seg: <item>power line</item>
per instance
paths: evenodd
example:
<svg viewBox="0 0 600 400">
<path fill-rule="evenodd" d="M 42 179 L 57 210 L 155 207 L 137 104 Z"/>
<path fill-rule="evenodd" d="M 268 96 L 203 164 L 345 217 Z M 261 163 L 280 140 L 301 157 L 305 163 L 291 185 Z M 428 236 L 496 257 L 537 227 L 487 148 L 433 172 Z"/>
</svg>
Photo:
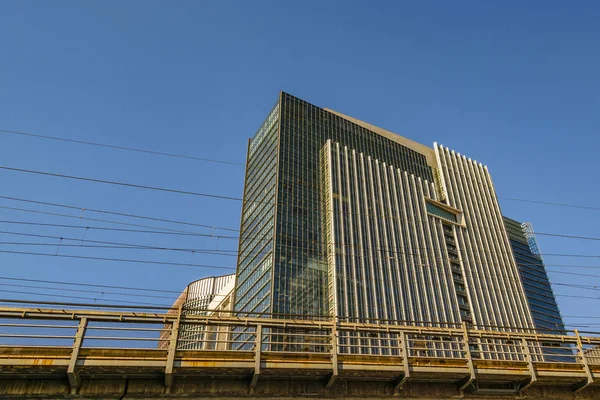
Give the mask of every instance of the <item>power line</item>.
<svg viewBox="0 0 600 400">
<path fill-rule="evenodd" d="M 192 236 L 213 238 L 232 239 L 237 240 L 239 236 L 231 236 L 197 233 L 175 232 L 170 232 L 143 230 L 102 227 L 85 225 L 87 226 L 80 225 L 58 224 L 10 220 L 0 220 L 0 223 L 37 226 L 56 227 L 60 228 L 83 229 L 106 231 L 111 231 L 135 233 L 155 234 L 162 235 Z"/>
<path fill-rule="evenodd" d="M 17 135 L 53 140 L 100 147 L 129 151 L 145 153 L 164 156 L 181 158 L 201 161 L 225 164 L 240 166 L 245 166 L 245 164 L 235 162 L 211 159 L 172 153 L 163 152 L 137 148 L 106 144 L 102 143 L 70 139 L 47 135 L 38 134 L 27 132 L 0 129 L 0 132 Z M 600 207 L 595 207 L 553 202 L 526 199 L 512 198 L 514 197 L 497 196 L 500 199 L 530 203 L 575 208 L 600 211 Z"/>
<path fill-rule="evenodd" d="M 157 231 L 133 230 L 99 227 L 70 225 L 48 224 L 29 222 L 2 220 L 0 223 L 7 223 L 46 226 L 63 227 L 82 229 L 108 230 L 117 231 L 146 233 L 161 234 L 168 234 Z M 129 224 L 115 221 L 74 216 L 66 214 L 51 213 L 34 210 L 0 206 L 2 208 L 20 211 L 37 213 L 79 219 L 85 219 L 108 223 L 146 227 L 145 225 Z M 206 234 L 197 233 L 182 231 L 176 231 L 170 234 L 198 236 L 232 239 L 237 239 L 237 236 L 230 236 Z M 600 258 L 600 255 L 563 254 L 555 253 L 543 253 L 544 256 L 580 257 L 587 258 Z M 600 240 L 600 238 L 557 234 L 536 232 L 536 235 L 545 235 L 580 239 L 595 240 Z M 79 208 L 72 206 L 67 206 L 21 199 L 10 198 L 11 199 L 33 202 L 34 203 L 47 204 L 77 209 Z M 218 229 L 233 230 L 229 228 L 214 227 Z M 145 218 L 159 220 L 154 218 L 134 216 L 140 218 Z M 193 224 L 193 225 L 211 227 L 207 225 Z M 155 229 L 166 229 L 164 228 L 147 227 Z M 119 215 L 127 215 L 129 214 L 112 213 Z M 0 198 L 8 198 L 5 196 L 0 196 Z M 100 212 L 106 212 L 104 211 L 93 210 Z M 169 220 L 162 220 L 164 221 L 173 222 Z M 264 240 L 270 240 L 269 237 Z M 320 243 L 325 245 L 328 243 Z M 318 244 L 318 241 L 313 244 Z M 416 222 L 419 220 L 413 220 Z"/>
<path fill-rule="evenodd" d="M 207 251 L 212 252 L 212 250 L 200 249 L 175 249 L 163 248 L 118 242 L 94 241 L 85 239 L 83 241 L 108 244 L 113 244 L 127 246 L 127 248 L 146 248 L 170 250 L 189 251 L 194 252 Z M 16 232 L 0 231 L 0 233 L 16 234 L 19 235 L 50 238 L 59 239 L 62 237 L 57 236 L 43 235 L 29 234 Z M 560 271 L 548 270 L 548 272 L 553 272 L 572 275 L 577 275 L 595 277 L 600 277 L 596 275 L 578 274 Z M 104 260 L 112 260 L 130 262 L 139 262 L 154 263 L 150 261 L 132 260 L 111 259 L 101 258 Z M 26 243 L 33 245 L 46 245 L 59 246 L 59 243 L 53 244 L 40 244 Z M 82 239 L 76 238 L 63 238 L 63 239 L 75 241 L 82 241 Z M 37 255 L 52 256 L 52 254 L 33 253 L 30 255 Z M 27 254 L 30 252 L 15 252 L 15 254 Z M 187 266 L 190 264 L 174 263 L 177 265 Z M 553 266 L 570 266 L 565 264 L 557 264 Z M 72 256 L 57 255 L 61 257 L 70 257 Z M 108 246 L 98 246 L 101 247 L 110 247 Z M 74 246 L 78 248 L 83 246 Z M 401 253 L 405 255 L 410 253 Z M 571 266 L 575 268 L 580 266 Z M 76 256 L 80 258 L 84 256 Z M 549 266 L 553 264 L 545 264 Z M 91 259 L 97 259 L 96 257 Z M 590 265 L 585 267 L 591 267 Z M 233 270 L 233 267 L 229 268 Z"/>
<path fill-rule="evenodd" d="M 84 211 L 106 214 L 120 216 L 163 222 L 192 226 L 229 231 L 237 232 L 240 230 L 237 229 L 221 227 L 210 225 L 194 223 L 169 219 L 144 216 L 140 215 L 103 210 L 56 203 L 46 202 L 7 196 L 0 196 L 0 198 L 10 200 L 36 204 L 71 209 L 79 211 L 83 214 Z"/>
<path fill-rule="evenodd" d="M 161 304 L 161 305 L 151 303 L 131 301 L 120 300 L 101 298 L 97 298 L 81 296 L 64 295 L 56 294 L 51 294 L 36 292 L 31 292 L 17 291 L 1 289 L 0 288 L 0 292 L 9 293 L 21 294 L 32 295 L 44 296 L 49 297 L 55 297 L 75 299 L 80 299 L 91 300 L 95 301 L 100 300 L 112 302 L 132 304 L 146 305 L 149 306 L 166 306 Z"/>
<path fill-rule="evenodd" d="M 535 200 L 523 199 L 508 197 L 498 196 L 498 199 L 530 203 L 547 205 L 574 208 L 591 210 L 600 211 L 600 207 L 594 207 L 586 206 L 561 203 L 542 201 Z"/>
<path fill-rule="evenodd" d="M 129 309 L 158 310 L 175 310 L 171 307 L 157 306 L 158 307 L 140 306 L 126 306 L 118 304 L 97 304 L 83 303 L 63 302 L 41 301 L 30 300 L 8 299 L 0 299 L 0 303 L 28 304 L 37 305 L 53 305 L 73 307 L 81 307 L 104 308 Z"/>
<path fill-rule="evenodd" d="M 86 226 L 62 224 L 50 224 L 35 222 L 18 221 L 8 220 L 0 220 L 0 223 L 28 225 L 71 228 L 80 229 L 101 230 L 140 233 L 167 235 L 199 236 L 204 237 L 231 239 L 239 239 L 235 236 L 230 236 L 206 234 L 178 232 L 166 232 L 128 229 L 112 228 L 92 226 Z M 570 267 L 600 269 L 600 266 L 577 265 L 563 264 L 552 264 L 544 263 L 545 266 Z M 600 258 L 600 255 L 583 255 L 571 254 L 545 253 L 544 256 L 585 257 Z M 140 247 L 145 245 L 135 244 L 126 244 L 119 242 L 108 242 L 84 240 L 85 241 L 109 244 L 119 244 Z M 223 251 L 225 250 L 189 249 L 180 249 L 183 251 Z M 377 250 L 389 253 L 406 254 L 411 254 L 378 248 Z M 500 252 L 478 251 L 478 253 L 492 253 L 511 254 L 508 252 Z M 0 233 L 17 234 L 29 236 L 29 235 L 16 232 L 0 231 Z M 38 235 L 38 237 L 54 238 L 61 239 L 57 236 Z M 66 238 L 75 241 L 80 241 L 83 239 L 75 238 Z M 350 244 L 342 244 L 346 247 L 357 247 Z M 317 242 L 313 243 L 327 245 L 327 242 Z M 281 244 L 279 245 L 283 247 L 294 247 Z M 372 248 L 367 245 L 362 248 Z M 427 248 L 438 251 L 437 248 Z M 153 248 L 156 246 L 145 246 Z M 70 216 L 78 219 L 79 217 Z M 26 210 L 30 212 L 35 210 Z M 264 240 L 270 240 L 269 237 Z M 19 209 L 21 212 L 23 209 Z"/>
<path fill-rule="evenodd" d="M 578 298 L 583 299 L 587 299 L 600 300 L 600 297 L 585 296 L 575 295 L 557 294 L 556 295 L 556 296 L 561 297 Z"/>
<path fill-rule="evenodd" d="M 0 253 L 25 255 L 40 256 L 55 257 L 79 259 L 84 259 L 102 261 L 110 261 L 132 263 L 179 266 L 218 269 L 235 270 L 234 267 L 207 265 L 188 263 L 180 263 L 170 262 L 154 261 L 140 260 L 134 259 L 112 258 L 100 257 L 82 256 L 58 254 L 53 254 L 43 253 L 0 250 Z"/>
<path fill-rule="evenodd" d="M 220 227 L 214 226 L 167 219 L 143 216 L 132 214 L 115 212 L 55 203 L 25 199 L 7 196 L 0 196 L 0 198 L 11 200 L 58 207 L 101 213 L 164 222 L 194 226 L 215 229 L 238 232 L 238 229 Z M 204 195 L 217 198 L 223 198 L 231 200 L 237 200 L 241 201 L 244 199 L 211 194 L 207 194 L 183 191 L 132 184 L 128 184 L 122 183 L 127 186 L 140 187 L 165 191 L 204 196 Z M 96 181 L 103 183 L 118 184 L 122 184 L 118 182 L 104 181 L 97 180 L 90 178 L 73 177 L 65 175 L 54 174 L 40 171 L 24 170 L 13 168 L 0 166 L 0 169 L 5 169 L 42 174 L 47 175 L 78 179 Z M 536 232 L 536 235 L 541 235 L 568 238 L 600 241 L 600 238 L 592 237 L 567 235 L 554 233 Z M 393 216 L 375 216 L 378 218 L 383 219 L 387 218 L 392 219 L 400 219 Z M 478 227 L 489 230 L 500 231 L 500 229 L 490 229 L 486 227 Z M 411 220 L 415 222 L 420 222 L 419 218 Z M 521 199 L 508 198 L 514 200 L 519 200 Z M 364 217 L 370 217 L 367 213 Z M 409 221 L 412 219 L 405 219 L 402 219 Z M 252 202 L 247 199 L 246 202 Z"/>
<path fill-rule="evenodd" d="M 579 236 L 560 234 L 549 233 L 537 232 L 536 230 L 535 235 L 539 235 L 556 237 L 567 238 L 575 239 L 586 240 L 600 241 L 600 237 L 595 237 Z"/>
<path fill-rule="evenodd" d="M 583 274 L 579 273 L 567 272 L 552 270 L 546 270 L 549 272 L 560 274 L 564 274 L 580 276 L 591 277 L 600 278 L 600 275 Z"/>
<path fill-rule="evenodd" d="M 167 219 L 150 217 L 109 211 L 75 206 L 6 196 L 0 196 L 0 198 L 11 200 L 58 207 L 73 209 L 77 210 L 95 212 L 128 217 L 179 224 L 215 229 L 238 232 L 239 230 L 231 228 L 227 228 Z M 148 186 L 133 184 L 100 180 L 56 174 L 39 171 L 27 170 L 0 166 L 0 169 L 5 169 L 22 172 L 28 172 L 38 174 L 77 179 L 103 183 L 122 185 L 148 189 L 180 193 L 201 196 L 207 196 L 217 198 L 242 201 L 242 198 L 238 198 L 218 195 L 184 191 Z M 567 238 L 600 241 L 600 238 L 540 232 L 536 232 L 536 235 L 541 235 Z M 402 219 L 392 216 L 375 216 L 380 219 Z M 82 214 L 80 217 L 70 216 L 64 214 L 48 213 L 54 215 L 67 216 L 73 218 L 83 219 Z M 25 209 L 6 207 L 0 206 L 2 208 L 25 211 Z M 403 218 L 403 220 L 421 222 L 421 219 L 413 219 Z M 492 229 L 485 227 L 477 227 L 497 232 L 501 229 Z M 109 221 L 90 218 L 85 219 L 107 222 Z M 35 210 L 26 210 L 30 212 L 46 213 Z M 556 254 L 545 254 L 544 255 L 553 256 Z M 113 220 L 108 223 L 116 223 Z M 365 217 L 370 217 L 367 213 Z M 578 257 L 584 257 L 582 254 Z M 139 225 L 130 224 L 135 226 Z"/>
<path fill-rule="evenodd" d="M 79 258 L 97 260 L 119 261 L 126 262 L 145 263 L 166 265 L 189 266 L 211 268 L 234 269 L 233 267 L 221 267 L 179 263 L 164 262 L 148 261 L 123 259 L 94 257 L 57 254 L 36 253 L 26 252 L 19 252 L 0 250 L 0 253 L 21 254 L 56 257 Z M 513 278 L 503 275 L 484 277 L 479 273 L 472 271 L 471 272 L 477 275 L 481 278 L 487 280 L 499 282 L 503 279 L 517 280 L 517 278 Z M 585 285 L 562 284 L 558 283 L 551 283 L 554 285 L 560 285 L 572 287 L 577 287 L 592 290 L 593 286 L 585 287 Z M 545 284 L 549 284 L 546 281 L 529 278 L 530 281 Z M 451 269 L 446 266 L 430 266 L 439 269 Z M 563 274 L 576 275 L 581 275 L 581 274 L 562 272 Z M 598 275 L 584 275 L 587 276 L 591 276 L 600 278 Z M 382 280 L 379 278 L 372 278 L 376 280 Z M 50 244 L 54 246 L 58 246 L 58 244 Z"/>
<path fill-rule="evenodd" d="M 26 132 L 0 129 L 0 132 L 24 136 L 25 136 L 72 143 L 93 146 L 129 151 L 178 158 L 194 160 L 199 161 L 216 163 L 239 166 L 244 166 L 245 164 L 241 163 L 219 160 L 198 157 L 172 153 L 122 146 L 86 141 L 58 137 L 46 135 L 37 134 Z"/>
<path fill-rule="evenodd" d="M 173 189 L 144 185 L 98 179 L 92 178 L 82 177 L 71 175 L 53 173 L 5 166 L 0 166 L 0 169 L 11 171 L 63 178 L 98 183 L 114 185 L 142 189 L 189 195 L 203 197 L 213 198 L 223 200 L 227 200 L 242 201 L 242 198 L 204 193 Z"/>
<path fill-rule="evenodd" d="M 103 295 L 108 294 L 129 297 L 142 297 L 147 298 L 149 297 L 154 298 L 167 299 L 172 301 L 176 298 L 165 296 L 145 294 L 128 293 L 108 291 L 92 290 L 69 288 L 68 291 L 71 292 L 94 293 Z M 25 288 L 41 289 L 59 291 L 64 291 L 66 288 L 58 287 L 53 287 L 34 285 L 13 284 L 5 283 L 0 283 L 0 286 L 16 287 Z"/>
<path fill-rule="evenodd" d="M 92 218 L 83 216 L 77 216 L 66 214 L 57 213 L 26 209 L 14 207 L 0 206 L 0 209 L 6 209 L 16 211 L 26 212 L 53 216 L 69 218 L 81 220 L 86 220 L 105 223 L 117 225 L 137 227 L 145 228 L 150 229 L 156 229 L 167 232 L 174 232 L 180 234 L 185 234 L 199 236 L 217 236 L 215 235 L 201 234 L 193 232 L 182 230 L 178 230 L 161 227 L 121 222 L 110 220 L 96 218 Z"/>
<path fill-rule="evenodd" d="M 140 230 L 135 230 L 111 228 L 86 226 L 51 224 L 5 220 L 0 222 L 7 223 L 45 226 L 64 227 L 82 229 L 109 230 L 114 231 L 133 232 L 170 235 L 179 235 L 198 236 L 231 239 L 236 239 L 239 237 L 231 236 L 204 234 L 184 231 L 174 231 L 169 229 L 136 224 L 131 224 L 108 220 L 74 216 L 66 214 L 52 213 L 34 210 L 10 207 L 0 206 L 0 208 L 26 212 L 37 213 L 47 215 L 65 217 L 77 219 L 83 219 L 107 223 L 156 229 L 164 229 L 169 232 L 164 232 Z M 542 255 L 553 256 L 564 256 L 600 258 L 600 256 L 590 255 L 566 255 L 551 253 L 546 253 Z M 329 243 L 323 242 L 315 242 L 305 240 L 304 242 L 310 243 L 314 245 L 326 245 Z M 555 266 L 568 266 L 570 265 L 555 264 Z M 342 244 L 347 247 L 352 246 L 352 244 Z M 488 251 L 478 251 L 478 253 L 488 253 Z M 580 267 L 597 268 L 589 266 L 576 266 Z M 265 238 L 264 241 L 271 240 L 271 238 Z M 509 254 L 508 252 L 499 252 L 502 253 Z M 381 251 L 388 252 L 386 249 Z M 412 221 L 418 222 L 416 219 Z M 589 238 L 594 240 L 597 238 Z M 491 252 L 494 253 L 500 253 L 498 252 Z"/>
<path fill-rule="evenodd" d="M 112 245 L 117 246 L 95 246 L 99 248 L 110 248 L 166 250 L 219 255 L 226 255 L 235 256 L 235 250 L 201 249 L 170 248 L 120 242 L 104 241 L 93 240 L 77 238 L 25 233 L 8 231 L 0 231 L 0 234 L 7 234 L 43 238 L 47 238 L 68 240 Z M 12 242 L 0 242 L 0 244 L 8 244 L 41 246 L 72 247 L 95 247 L 93 246 L 70 245 L 58 243 L 34 243 Z M 553 270 L 546 270 L 549 272 L 553 272 L 571 275 L 578 275 L 594 277 L 600 277 L 596 275 L 578 274 L 570 272 L 557 271 Z M 402 254 L 408 258 L 417 259 L 419 255 L 414 253 L 392 252 Z M 565 264 L 545 264 L 545 266 L 561 266 L 565 267 L 571 265 Z M 383 260 L 388 261 L 384 258 L 378 257 L 370 257 L 370 259 Z M 442 257 L 435 257 L 436 260 L 449 260 L 448 258 Z M 437 251 L 443 249 L 427 248 L 428 249 Z M 232 254 L 221 254 L 224 252 L 229 252 Z M 188 264 L 181 264 L 177 263 L 177 265 L 190 265 Z M 539 266 L 536 263 L 530 265 Z M 51 256 L 51 254 L 45 254 L 43 255 Z M 66 255 L 57 255 L 61 257 Z M 142 261 L 145 262 L 152 262 L 150 261 Z M 578 266 L 570 266 L 573 267 L 580 267 Z M 467 259 L 473 261 L 477 260 Z"/>
<path fill-rule="evenodd" d="M 174 248 L 154 246 L 132 243 L 105 241 L 93 240 L 82 238 L 77 238 L 62 236 L 45 235 L 10 231 L 0 231 L 0 234 L 16 235 L 21 236 L 42 238 L 46 238 L 71 241 L 85 242 L 110 245 L 123 246 L 118 248 L 146 249 L 155 250 L 161 250 L 176 251 L 196 253 L 234 253 L 238 250 L 216 249 L 203 249 L 193 248 L 189 249 L 183 248 Z M 65 245 L 60 243 L 52 243 L 48 244 L 44 243 L 37 243 L 40 245 L 50 245 L 50 246 Z M 22 243 L 22 242 L 6 243 L 6 242 L 2 244 L 27 244 L 36 245 L 36 243 Z M 106 248 L 111 248 L 110 246 L 106 246 Z"/>
<path fill-rule="evenodd" d="M 237 257 L 237 254 L 226 253 L 228 250 L 201 250 L 169 248 L 165 248 L 145 246 L 110 245 L 99 245 L 77 244 L 53 243 L 23 242 L 14 242 L 0 241 L 0 245 L 31 246 L 54 247 L 60 248 L 65 247 L 92 249 L 112 249 L 135 250 L 146 250 L 169 251 L 177 251 L 198 254 L 203 254 L 223 256 Z"/>
<path fill-rule="evenodd" d="M 18 278 L 12 277 L 0 276 L 0 280 L 20 281 L 27 282 L 45 283 L 65 285 L 72 286 L 81 286 L 102 288 L 117 289 L 130 290 L 148 292 L 154 292 L 171 293 L 179 295 L 181 291 L 158 289 L 139 288 L 123 286 L 105 285 L 76 282 L 55 281 L 49 280 L 32 279 L 24 278 Z"/>
</svg>

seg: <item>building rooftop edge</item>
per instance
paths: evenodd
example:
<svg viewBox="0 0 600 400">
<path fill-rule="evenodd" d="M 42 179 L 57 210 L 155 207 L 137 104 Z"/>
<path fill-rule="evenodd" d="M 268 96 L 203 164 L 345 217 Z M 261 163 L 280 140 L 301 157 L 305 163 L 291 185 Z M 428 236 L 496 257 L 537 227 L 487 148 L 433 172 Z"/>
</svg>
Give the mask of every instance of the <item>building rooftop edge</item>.
<svg viewBox="0 0 600 400">
<path fill-rule="evenodd" d="M 427 146 L 384 129 L 342 113 L 325 107 L 324 110 L 365 128 L 386 138 L 396 142 L 404 146 L 425 156 L 429 166 L 433 168 L 438 168 L 434 148 Z"/>
</svg>

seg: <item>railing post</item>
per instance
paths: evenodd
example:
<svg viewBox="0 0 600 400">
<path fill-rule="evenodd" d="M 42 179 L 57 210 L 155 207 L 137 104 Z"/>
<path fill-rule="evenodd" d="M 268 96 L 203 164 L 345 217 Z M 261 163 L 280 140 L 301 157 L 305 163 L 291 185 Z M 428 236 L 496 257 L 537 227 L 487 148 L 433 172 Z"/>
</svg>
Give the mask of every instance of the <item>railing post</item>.
<svg viewBox="0 0 600 400">
<path fill-rule="evenodd" d="M 583 346 L 580 335 L 579 336 L 578 330 L 573 330 L 576 336 L 577 344 L 577 348 L 582 365 L 585 372 L 587 376 L 587 379 L 577 384 L 573 388 L 574 392 L 578 392 L 582 390 L 593 383 L 594 383 L 594 379 L 588 364 L 587 358 L 584 352 Z"/>
<path fill-rule="evenodd" d="M 409 355 L 408 351 L 408 347 L 406 339 L 406 333 L 402 330 L 399 334 L 399 345 L 401 353 L 403 366 L 403 372 L 397 381 L 394 388 L 395 393 L 402 389 L 404 385 L 410 377 L 410 370 L 408 357 Z"/>
<path fill-rule="evenodd" d="M 166 363 L 165 370 L 165 382 L 166 392 L 169 393 L 173 384 L 173 373 L 174 361 L 177 348 L 177 343 L 179 334 L 180 322 L 182 314 L 182 306 L 180 306 L 177 317 L 173 323 L 169 339 L 169 344 Z"/>
<path fill-rule="evenodd" d="M 254 358 L 254 362 L 255 370 L 250 385 L 251 390 L 256 387 L 261 370 L 261 361 L 262 339 L 262 324 L 258 324 L 256 327 L 255 339 Z"/>
<path fill-rule="evenodd" d="M 82 317 L 79 322 L 73 345 L 73 347 L 67 371 L 67 374 L 72 394 L 76 394 L 77 390 L 81 385 L 81 380 L 76 370 L 76 366 L 79 354 L 87 326 L 87 317 Z"/>
<path fill-rule="evenodd" d="M 464 396 L 464 390 L 476 380 L 476 377 L 473 362 L 471 351 L 469 345 L 469 339 L 467 326 L 465 322 L 462 323 L 463 337 L 463 343 L 465 354 L 467 361 L 467 365 L 469 372 L 469 376 L 465 378 L 464 383 L 459 387 L 460 397 Z"/>
<path fill-rule="evenodd" d="M 332 326 L 331 331 L 331 352 L 332 368 L 332 372 L 331 376 L 326 385 L 327 388 L 333 385 L 337 379 L 339 374 L 338 357 L 338 342 L 337 317 L 334 317 Z"/>
<path fill-rule="evenodd" d="M 522 346 L 524 357 L 528 364 L 528 368 L 530 375 L 530 380 L 519 388 L 519 393 L 524 391 L 537 381 L 537 377 L 535 369 L 533 363 L 533 358 L 530 351 L 528 343 L 526 338 L 522 338 L 521 343 L 522 341 Z"/>
</svg>

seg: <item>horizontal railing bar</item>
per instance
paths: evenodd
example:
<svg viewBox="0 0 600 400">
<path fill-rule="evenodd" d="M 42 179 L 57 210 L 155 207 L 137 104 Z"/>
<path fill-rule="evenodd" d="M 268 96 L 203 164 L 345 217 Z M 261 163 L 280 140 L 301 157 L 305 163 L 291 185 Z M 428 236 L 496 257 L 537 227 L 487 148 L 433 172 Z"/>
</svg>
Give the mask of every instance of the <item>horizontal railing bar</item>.
<svg viewBox="0 0 600 400">
<path fill-rule="evenodd" d="M 83 345 L 81 349 L 90 350 L 126 350 L 124 351 L 131 350 L 139 350 L 168 353 L 168 349 L 163 349 L 155 347 L 121 347 L 99 346 L 87 346 Z M 165 356 L 166 358 L 166 353 Z"/>
<path fill-rule="evenodd" d="M 263 332 L 263 336 L 287 336 L 298 337 L 296 336 L 303 337 L 312 337 L 327 338 L 331 338 L 331 334 L 323 334 L 293 333 L 288 333 L 268 332 Z"/>
<path fill-rule="evenodd" d="M 410 355 L 410 354 L 406 357 L 411 358 L 418 358 L 437 359 L 446 359 L 463 360 L 467 360 L 467 358 L 465 357 L 445 357 L 426 355 Z"/>
<path fill-rule="evenodd" d="M 83 338 L 84 341 L 89 340 L 107 340 L 111 341 L 122 340 L 148 341 L 153 341 L 158 342 L 163 341 L 167 341 L 170 339 L 166 338 L 165 339 L 157 338 L 147 338 L 125 337 L 115 337 L 105 336 L 107 337 L 99 336 L 89 336 L 85 335 Z"/>
<path fill-rule="evenodd" d="M 0 337 L 13 338 L 27 338 L 34 339 L 32 338 L 41 339 L 74 339 L 75 337 L 76 336 L 56 335 L 46 335 L 26 334 L 0 334 Z"/>
<path fill-rule="evenodd" d="M 53 328 L 72 329 L 77 329 L 77 325 L 50 325 L 28 324 L 0 324 L 0 327 L 21 327 L 42 328 Z"/>
<path fill-rule="evenodd" d="M 50 348 L 55 349 L 70 350 L 72 349 L 72 345 L 59 345 L 49 344 L 45 345 L 29 344 L 0 344 L 0 348 L 45 348 L 43 349 Z"/>
<path fill-rule="evenodd" d="M 168 332 L 172 329 L 170 328 L 136 328 L 120 327 L 116 327 L 100 326 L 102 327 L 94 326 L 89 326 L 85 329 L 88 330 L 107 330 L 130 331 L 138 331 L 161 332 Z"/>
<path fill-rule="evenodd" d="M 200 343 L 206 343 L 204 342 L 213 343 L 234 343 L 243 344 L 254 343 L 254 341 L 248 341 L 242 342 L 233 340 L 205 339 L 178 339 L 177 342 Z"/>
<path fill-rule="evenodd" d="M 262 343 L 267 345 L 272 344 L 282 345 L 291 346 L 314 346 L 329 347 L 332 345 L 330 344 L 316 343 L 296 342 L 290 342 L 272 341 L 268 341 L 270 342 Z"/>
<path fill-rule="evenodd" d="M 271 353 L 274 354 L 285 354 L 283 353 L 292 354 L 317 354 L 328 355 L 331 353 L 327 352 L 320 352 L 314 351 L 300 350 L 296 351 L 284 350 L 262 350 L 262 352 L 260 353 L 267 354 Z"/>
</svg>

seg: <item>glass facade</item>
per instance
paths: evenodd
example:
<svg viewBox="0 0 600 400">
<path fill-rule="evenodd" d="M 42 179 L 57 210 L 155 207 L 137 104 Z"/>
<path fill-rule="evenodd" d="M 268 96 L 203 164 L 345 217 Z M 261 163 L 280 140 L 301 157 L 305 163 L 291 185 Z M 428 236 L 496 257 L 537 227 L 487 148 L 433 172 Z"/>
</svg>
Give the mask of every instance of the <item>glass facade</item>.
<svg viewBox="0 0 600 400">
<path fill-rule="evenodd" d="M 338 316 L 364 321 L 381 320 L 401 320 L 422 323 L 467 323 L 495 328 L 510 327 L 529 329 L 564 329 L 541 259 L 530 251 L 525 234 L 517 222 L 517 228 L 504 222 L 489 172 L 485 166 L 442 146 L 427 147 L 360 121 L 313 105 L 282 92 L 276 104 L 249 143 L 241 222 L 234 309 L 252 316 L 304 317 L 308 318 Z M 243 339 L 246 332 L 240 329 L 238 338 Z"/>
<path fill-rule="evenodd" d="M 534 321 L 536 329 L 540 331 L 564 331 L 565 327 L 542 260 L 540 256 L 533 253 L 531 249 L 521 223 L 511 219 L 504 217 L 505 223 L 513 251 L 519 270 Z"/>
<path fill-rule="evenodd" d="M 254 312 L 258 315 L 266 312 L 270 312 L 273 253 L 274 240 L 273 235 L 275 211 L 275 201 L 277 162 L 277 151 L 280 109 L 278 101 L 252 139 L 249 141 L 242 212 L 236 284 L 235 311 Z"/>
<path fill-rule="evenodd" d="M 248 153 L 236 290 L 236 310 L 260 313 L 265 312 L 287 315 L 322 316 L 329 315 L 328 270 L 325 237 L 323 233 L 322 184 L 322 150 L 327 141 L 331 139 L 423 179 L 433 182 L 433 174 L 424 155 L 335 114 L 282 92 L 276 106 L 250 143 Z"/>
</svg>

